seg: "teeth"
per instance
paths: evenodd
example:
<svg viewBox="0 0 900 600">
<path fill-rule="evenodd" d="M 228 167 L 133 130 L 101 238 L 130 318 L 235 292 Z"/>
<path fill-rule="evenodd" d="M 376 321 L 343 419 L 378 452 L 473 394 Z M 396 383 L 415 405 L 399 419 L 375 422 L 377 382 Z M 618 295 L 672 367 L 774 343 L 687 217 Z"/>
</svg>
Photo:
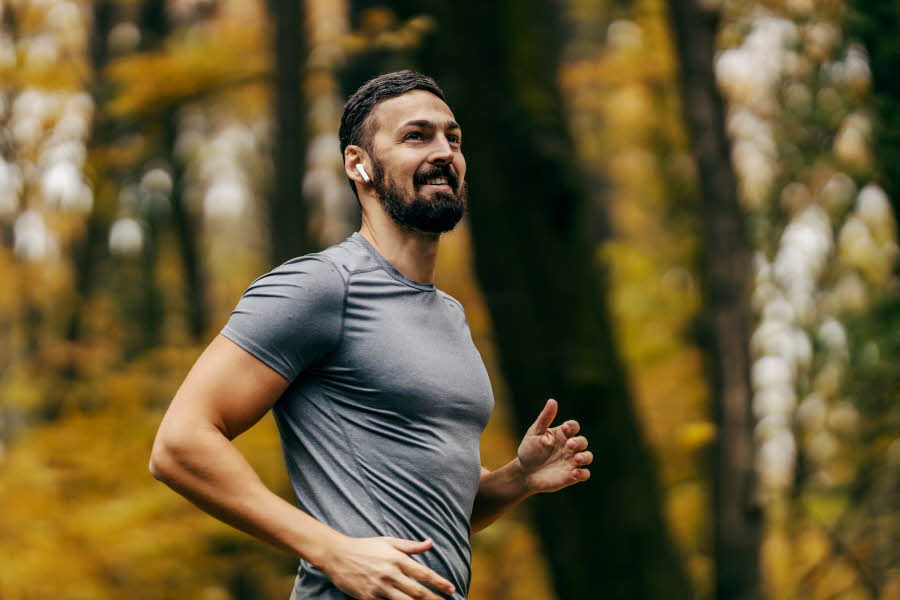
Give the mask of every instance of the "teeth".
<svg viewBox="0 0 900 600">
<path fill-rule="evenodd" d="M 446 178 L 436 178 L 428 180 L 428 184 L 434 185 L 447 184 L 448 184 L 448 182 Z"/>
</svg>

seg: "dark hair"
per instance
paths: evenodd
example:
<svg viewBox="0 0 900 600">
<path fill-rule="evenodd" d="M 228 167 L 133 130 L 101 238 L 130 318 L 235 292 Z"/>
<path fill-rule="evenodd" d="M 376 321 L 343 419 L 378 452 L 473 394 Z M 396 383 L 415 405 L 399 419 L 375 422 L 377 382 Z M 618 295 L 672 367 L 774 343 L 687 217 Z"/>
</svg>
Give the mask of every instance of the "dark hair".
<svg viewBox="0 0 900 600">
<path fill-rule="evenodd" d="M 341 156 L 348 145 L 357 145 L 372 153 L 371 145 L 377 126 L 376 120 L 367 118 L 379 102 L 418 89 L 425 90 L 446 101 L 443 91 L 432 78 L 411 70 L 404 70 L 381 75 L 363 84 L 345 103 L 340 125 L 339 135 Z M 349 179 L 352 191 L 358 197 L 355 183 Z"/>
</svg>

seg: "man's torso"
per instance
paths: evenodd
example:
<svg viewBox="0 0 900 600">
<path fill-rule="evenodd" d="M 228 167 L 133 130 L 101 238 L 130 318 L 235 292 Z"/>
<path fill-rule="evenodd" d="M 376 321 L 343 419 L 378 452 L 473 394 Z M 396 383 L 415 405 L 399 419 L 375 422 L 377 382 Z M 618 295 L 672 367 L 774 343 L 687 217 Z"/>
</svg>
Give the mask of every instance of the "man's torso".
<svg viewBox="0 0 900 600">
<path fill-rule="evenodd" d="M 434 287 L 409 280 L 390 265 L 357 233 L 351 238 L 320 253 L 291 261 L 253 283 L 222 333 L 293 381 L 273 410 L 281 436 L 290 477 L 302 509 L 345 534 L 356 537 L 389 536 L 417 540 L 433 537 L 434 548 L 415 558 L 449 579 L 457 588 L 457 599 L 465 597 L 470 575 L 469 520 L 480 477 L 479 441 L 493 406 L 490 382 L 480 356 L 474 346 L 460 304 Z M 304 562 L 291 599 L 345 598 L 317 570 Z M 290 332 L 272 342 L 257 334 L 257 329 L 273 322 L 298 331 L 295 339 Z M 304 328 L 311 332 L 311 342 L 302 335 Z M 283 316 L 262 314 L 273 309 Z"/>
</svg>

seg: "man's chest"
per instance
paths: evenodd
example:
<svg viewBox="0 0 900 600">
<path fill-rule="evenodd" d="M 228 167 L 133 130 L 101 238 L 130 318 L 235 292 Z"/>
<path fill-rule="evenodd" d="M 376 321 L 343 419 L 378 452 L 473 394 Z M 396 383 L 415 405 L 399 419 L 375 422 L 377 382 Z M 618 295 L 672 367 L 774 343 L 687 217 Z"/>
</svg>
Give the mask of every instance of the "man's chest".
<svg viewBox="0 0 900 600">
<path fill-rule="evenodd" d="M 321 382 L 344 398 L 355 398 L 370 408 L 418 418 L 428 415 L 486 423 L 493 405 L 490 382 L 481 357 L 474 345 L 460 308 L 435 293 L 427 294 L 419 293 L 378 298 L 347 296 L 342 337 L 339 347 L 318 372 Z"/>
</svg>

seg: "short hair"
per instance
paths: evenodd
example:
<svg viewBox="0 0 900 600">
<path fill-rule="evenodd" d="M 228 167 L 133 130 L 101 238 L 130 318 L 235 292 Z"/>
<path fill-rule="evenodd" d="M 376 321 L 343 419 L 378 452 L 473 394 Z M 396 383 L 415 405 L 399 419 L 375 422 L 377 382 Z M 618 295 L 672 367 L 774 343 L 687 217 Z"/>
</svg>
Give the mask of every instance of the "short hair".
<svg viewBox="0 0 900 600">
<path fill-rule="evenodd" d="M 419 89 L 428 91 L 446 102 L 443 91 L 432 78 L 411 70 L 402 70 L 381 75 L 364 83 L 345 103 L 339 130 L 340 148 L 342 158 L 347 145 L 359 146 L 372 153 L 372 143 L 377 126 L 377 122 L 369 116 L 377 104 L 385 100 Z M 348 178 L 352 190 L 358 199 L 358 194 L 354 181 Z"/>
</svg>

